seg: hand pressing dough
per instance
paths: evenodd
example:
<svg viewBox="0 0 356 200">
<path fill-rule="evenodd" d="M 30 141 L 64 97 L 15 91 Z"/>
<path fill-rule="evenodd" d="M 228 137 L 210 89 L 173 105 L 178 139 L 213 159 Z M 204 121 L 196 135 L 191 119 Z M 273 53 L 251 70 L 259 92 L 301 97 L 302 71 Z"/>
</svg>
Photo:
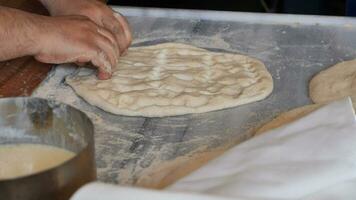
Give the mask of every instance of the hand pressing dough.
<svg viewBox="0 0 356 200">
<path fill-rule="evenodd" d="M 349 96 L 356 96 L 356 60 L 352 60 L 350 61 L 342 62 L 323 71 L 316 75 L 310 82 L 309 87 L 309 91 L 311 99 L 316 103 L 325 103 L 343 98 Z"/>
<path fill-rule="evenodd" d="M 265 98 L 273 91 L 273 79 L 262 62 L 253 58 L 237 54 L 213 52 L 189 45 L 174 43 L 164 43 L 158 45 L 130 48 L 127 55 L 121 58 L 118 66 L 113 69 L 113 77 L 109 80 L 99 80 L 93 75 L 82 76 L 79 74 L 67 77 L 66 81 L 75 91 L 79 95 L 91 104 L 111 113 L 132 116 L 160 117 L 205 112 L 227 108 L 261 100 Z"/>
</svg>

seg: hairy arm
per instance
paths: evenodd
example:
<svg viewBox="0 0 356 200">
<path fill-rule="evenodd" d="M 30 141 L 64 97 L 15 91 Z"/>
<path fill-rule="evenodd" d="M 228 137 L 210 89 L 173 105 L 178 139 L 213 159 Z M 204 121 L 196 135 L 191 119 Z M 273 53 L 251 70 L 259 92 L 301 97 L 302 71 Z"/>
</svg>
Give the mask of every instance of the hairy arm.
<svg viewBox="0 0 356 200">
<path fill-rule="evenodd" d="M 38 51 L 38 41 L 40 36 L 40 32 L 38 28 L 38 21 L 42 21 L 42 16 L 29 13 L 15 9 L 0 6 L 0 61 L 2 61 L 18 57 L 30 55 L 35 55 Z"/>
<path fill-rule="evenodd" d="M 51 17 L 38 15 L 29 13 L 15 9 L 0 6 L 0 61 L 6 60 L 23 56 L 33 56 L 39 61 L 46 63 L 51 63 L 55 64 L 64 63 L 91 63 L 99 69 L 98 78 L 103 79 L 110 78 L 112 67 L 117 65 L 120 53 L 119 48 L 115 40 L 115 36 L 104 28 L 96 24 L 91 20 L 84 16 L 65 16 Z"/>
</svg>

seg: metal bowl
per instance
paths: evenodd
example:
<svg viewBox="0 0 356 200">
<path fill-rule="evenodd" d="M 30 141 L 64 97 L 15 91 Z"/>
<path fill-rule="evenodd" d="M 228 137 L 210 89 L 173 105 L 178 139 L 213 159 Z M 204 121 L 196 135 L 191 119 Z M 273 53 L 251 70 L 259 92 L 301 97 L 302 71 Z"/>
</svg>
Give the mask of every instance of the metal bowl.
<svg viewBox="0 0 356 200">
<path fill-rule="evenodd" d="M 94 141 L 93 137 L 94 131 L 93 125 L 89 118 L 82 112 L 70 106 L 53 101 L 36 98 L 5 98 L 0 100 L 0 145 L 5 144 L 14 144 L 25 143 L 50 145 L 68 150 L 76 154 L 73 158 L 50 169 L 34 174 L 13 179 L 0 180 L 0 199 L 13 200 L 66 200 L 81 186 L 96 179 L 96 171 L 94 155 Z"/>
</svg>

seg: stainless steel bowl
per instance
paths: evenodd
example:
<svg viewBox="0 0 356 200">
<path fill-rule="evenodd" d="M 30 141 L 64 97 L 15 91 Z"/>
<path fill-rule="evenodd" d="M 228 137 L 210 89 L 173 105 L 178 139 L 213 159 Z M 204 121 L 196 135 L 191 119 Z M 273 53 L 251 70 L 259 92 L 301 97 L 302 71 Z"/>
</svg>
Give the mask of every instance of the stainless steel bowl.
<svg viewBox="0 0 356 200">
<path fill-rule="evenodd" d="M 31 175 L 14 179 L 0 180 L 0 199 L 7 200 L 66 200 L 82 185 L 96 179 L 96 171 L 94 155 L 94 141 L 93 137 L 94 131 L 93 124 L 85 114 L 78 110 L 70 106 L 53 101 L 36 98 L 6 98 L 0 100 L 0 145 L 5 144 L 11 144 L 26 143 L 50 145 L 68 150 L 73 152 L 77 155 L 66 162 L 59 165 L 53 168 Z"/>
</svg>

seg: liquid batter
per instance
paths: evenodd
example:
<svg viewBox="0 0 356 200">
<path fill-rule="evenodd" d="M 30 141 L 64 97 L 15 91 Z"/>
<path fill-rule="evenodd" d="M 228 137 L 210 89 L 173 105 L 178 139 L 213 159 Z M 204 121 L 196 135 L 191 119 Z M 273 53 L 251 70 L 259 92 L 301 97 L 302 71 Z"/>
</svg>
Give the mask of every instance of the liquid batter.
<svg viewBox="0 0 356 200">
<path fill-rule="evenodd" d="M 67 150 L 47 145 L 29 144 L 18 144 L 14 145 L 0 145 L 0 179 L 9 179 L 32 174 L 54 167 L 70 159 L 76 155 L 74 153 Z"/>
</svg>

